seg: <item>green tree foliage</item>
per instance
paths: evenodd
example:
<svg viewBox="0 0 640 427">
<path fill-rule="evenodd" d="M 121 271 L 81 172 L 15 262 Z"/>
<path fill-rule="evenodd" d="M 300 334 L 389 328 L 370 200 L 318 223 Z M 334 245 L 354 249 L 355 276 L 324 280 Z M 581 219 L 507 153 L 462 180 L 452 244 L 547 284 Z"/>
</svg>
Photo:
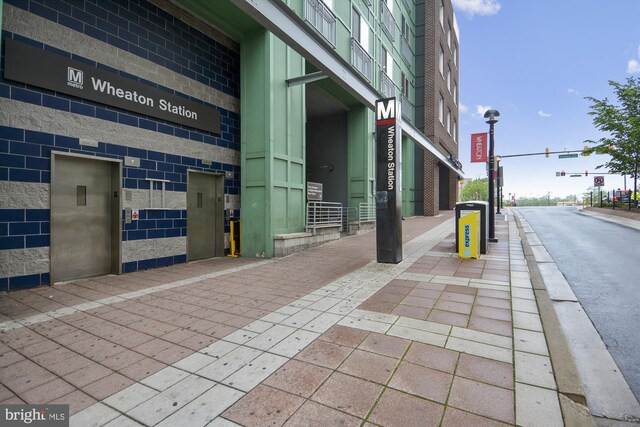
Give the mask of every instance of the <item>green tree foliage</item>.
<svg viewBox="0 0 640 427">
<path fill-rule="evenodd" d="M 637 188 L 638 168 L 638 163 L 640 155 L 640 79 L 629 77 L 624 84 L 609 80 L 609 85 L 613 87 L 618 103 L 617 105 L 610 103 L 608 99 L 599 100 L 592 97 L 586 97 L 591 103 L 589 115 L 593 116 L 593 122 L 596 128 L 605 133 L 606 135 L 597 140 L 586 140 L 585 142 L 593 145 L 586 150 L 587 153 L 609 154 L 610 158 L 606 163 L 596 168 L 606 167 L 611 172 L 634 177 L 634 187 Z"/>
<path fill-rule="evenodd" d="M 479 200 L 484 201 L 488 200 L 488 178 L 481 178 L 483 179 L 478 179 L 467 181 L 462 189 L 461 199 L 462 201 Z"/>
</svg>

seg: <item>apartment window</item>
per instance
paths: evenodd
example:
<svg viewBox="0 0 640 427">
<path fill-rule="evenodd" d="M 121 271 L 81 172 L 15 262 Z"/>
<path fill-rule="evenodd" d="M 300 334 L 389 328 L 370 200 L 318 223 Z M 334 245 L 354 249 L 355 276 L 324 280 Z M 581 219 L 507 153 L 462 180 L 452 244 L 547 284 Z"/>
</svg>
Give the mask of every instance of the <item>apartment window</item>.
<svg viewBox="0 0 640 427">
<path fill-rule="evenodd" d="M 450 93 L 452 93 L 452 83 L 451 74 L 452 74 L 450 65 L 447 68 L 447 86 Z"/>
<path fill-rule="evenodd" d="M 352 8 L 352 29 L 352 38 L 356 40 L 365 51 L 369 52 L 369 29 L 368 24 L 356 8 Z"/>
<path fill-rule="evenodd" d="M 441 94 L 440 96 L 439 105 L 439 110 L 438 115 L 439 113 L 439 118 L 440 122 L 444 125 L 444 98 Z"/>
<path fill-rule="evenodd" d="M 441 1 L 440 5 L 439 14 L 439 20 L 442 27 L 444 30 L 444 1 Z"/>
<path fill-rule="evenodd" d="M 454 82 L 453 85 L 453 92 L 452 94 L 454 103 L 457 105 L 458 101 L 457 102 L 458 94 L 458 90 L 457 83 Z"/>
<path fill-rule="evenodd" d="M 444 79 L 444 50 L 441 45 L 440 49 L 439 60 L 439 68 L 440 72 Z"/>
<path fill-rule="evenodd" d="M 451 27 L 449 24 L 447 31 L 447 41 L 449 49 L 451 50 L 452 44 L 452 40 Z"/>
<path fill-rule="evenodd" d="M 403 72 L 402 75 L 402 85 L 401 89 L 402 93 L 405 97 L 409 97 L 409 81 L 405 74 Z"/>
<path fill-rule="evenodd" d="M 446 127 L 447 131 L 451 136 L 451 110 L 452 109 L 448 108 L 447 108 Z"/>
<path fill-rule="evenodd" d="M 453 120 L 452 133 L 454 143 L 458 144 L 457 131 L 457 122 L 455 119 Z"/>
<path fill-rule="evenodd" d="M 382 46 L 381 49 L 381 62 L 382 70 L 386 73 L 388 74 L 388 52 L 384 46 Z"/>
<path fill-rule="evenodd" d="M 453 54 L 453 60 L 455 65 L 458 66 L 457 55 L 457 47 L 454 43 Z"/>
<path fill-rule="evenodd" d="M 406 39 L 410 38 L 409 37 L 409 24 L 404 15 L 402 15 L 401 26 L 401 35 Z"/>
<path fill-rule="evenodd" d="M 360 44 L 361 42 L 361 27 L 360 25 L 361 21 L 361 17 L 357 9 L 353 8 L 352 9 L 352 24 L 351 22 L 352 37 L 358 41 Z"/>
</svg>

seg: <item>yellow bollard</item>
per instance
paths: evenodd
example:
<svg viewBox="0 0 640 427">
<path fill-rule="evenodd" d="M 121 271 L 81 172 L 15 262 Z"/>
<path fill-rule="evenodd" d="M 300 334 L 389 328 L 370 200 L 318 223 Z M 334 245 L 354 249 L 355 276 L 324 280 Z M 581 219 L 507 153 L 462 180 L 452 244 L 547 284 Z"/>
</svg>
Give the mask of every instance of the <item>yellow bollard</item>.
<svg viewBox="0 0 640 427">
<path fill-rule="evenodd" d="M 229 257 L 236 257 L 240 256 L 240 244 L 239 240 L 240 232 L 240 221 L 233 221 L 233 220 L 229 222 L 230 228 L 230 250 Z M 236 234 L 235 229 L 237 225 L 237 242 L 236 239 Z"/>
</svg>

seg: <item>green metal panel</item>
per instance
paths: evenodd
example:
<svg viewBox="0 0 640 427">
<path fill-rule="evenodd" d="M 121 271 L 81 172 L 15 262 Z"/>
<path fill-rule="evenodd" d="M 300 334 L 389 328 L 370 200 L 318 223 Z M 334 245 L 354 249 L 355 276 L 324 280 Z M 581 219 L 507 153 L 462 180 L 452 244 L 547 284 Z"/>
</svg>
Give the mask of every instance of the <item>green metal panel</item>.
<svg viewBox="0 0 640 427">
<path fill-rule="evenodd" d="M 304 73 L 304 60 L 273 35 L 265 31 L 260 31 L 244 38 L 241 45 L 241 162 L 242 252 L 246 257 L 262 254 L 270 258 L 273 254 L 273 235 L 281 233 L 304 231 L 304 217 L 303 178 L 304 162 L 305 124 L 304 93 L 302 86 L 288 87 L 286 80 Z"/>
<path fill-rule="evenodd" d="M 348 195 L 350 207 L 358 207 L 360 202 L 372 202 L 371 186 L 370 182 L 373 182 L 373 178 L 375 165 L 372 151 L 375 152 L 374 148 L 373 127 L 373 116 L 369 109 L 364 106 L 359 106 L 351 110 L 348 114 L 348 166 L 349 184 Z"/>
<path fill-rule="evenodd" d="M 415 164 L 414 159 L 415 153 L 413 141 L 403 137 L 402 144 L 402 208 L 402 215 L 406 217 L 413 216 L 415 211 L 415 170 Z"/>
</svg>

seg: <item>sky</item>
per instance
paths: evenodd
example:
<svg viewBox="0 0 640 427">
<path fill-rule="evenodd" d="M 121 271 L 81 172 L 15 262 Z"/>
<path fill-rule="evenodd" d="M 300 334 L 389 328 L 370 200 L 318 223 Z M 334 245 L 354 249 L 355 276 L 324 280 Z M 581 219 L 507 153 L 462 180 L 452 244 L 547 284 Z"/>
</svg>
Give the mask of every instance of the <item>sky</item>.
<svg viewBox="0 0 640 427">
<path fill-rule="evenodd" d="M 487 132 L 489 127 L 482 115 L 489 107 L 500 112 L 499 122 L 495 124 L 495 154 L 500 155 L 550 151 L 582 150 L 587 139 L 598 140 L 602 135 L 593 124 L 593 118 L 588 113 L 592 104 L 585 96 L 616 101 L 609 79 L 624 83 L 629 76 L 640 77 L 640 0 L 453 0 L 459 29 L 460 59 L 460 79 L 459 156 L 467 179 L 486 178 L 486 163 L 470 163 L 470 137 L 472 133 Z M 593 177 L 608 170 L 595 168 L 608 160 L 606 155 L 580 156 L 576 159 L 559 159 L 557 155 L 502 159 L 505 202 L 509 193 L 524 197 L 583 195 L 593 184 Z M 624 188 L 624 178 L 618 175 L 605 175 L 605 189 Z M 582 177 L 569 177 L 570 172 L 583 173 Z M 556 173 L 565 170 L 565 177 L 556 177 Z M 627 187 L 632 187 L 632 180 L 627 178 Z"/>
</svg>

